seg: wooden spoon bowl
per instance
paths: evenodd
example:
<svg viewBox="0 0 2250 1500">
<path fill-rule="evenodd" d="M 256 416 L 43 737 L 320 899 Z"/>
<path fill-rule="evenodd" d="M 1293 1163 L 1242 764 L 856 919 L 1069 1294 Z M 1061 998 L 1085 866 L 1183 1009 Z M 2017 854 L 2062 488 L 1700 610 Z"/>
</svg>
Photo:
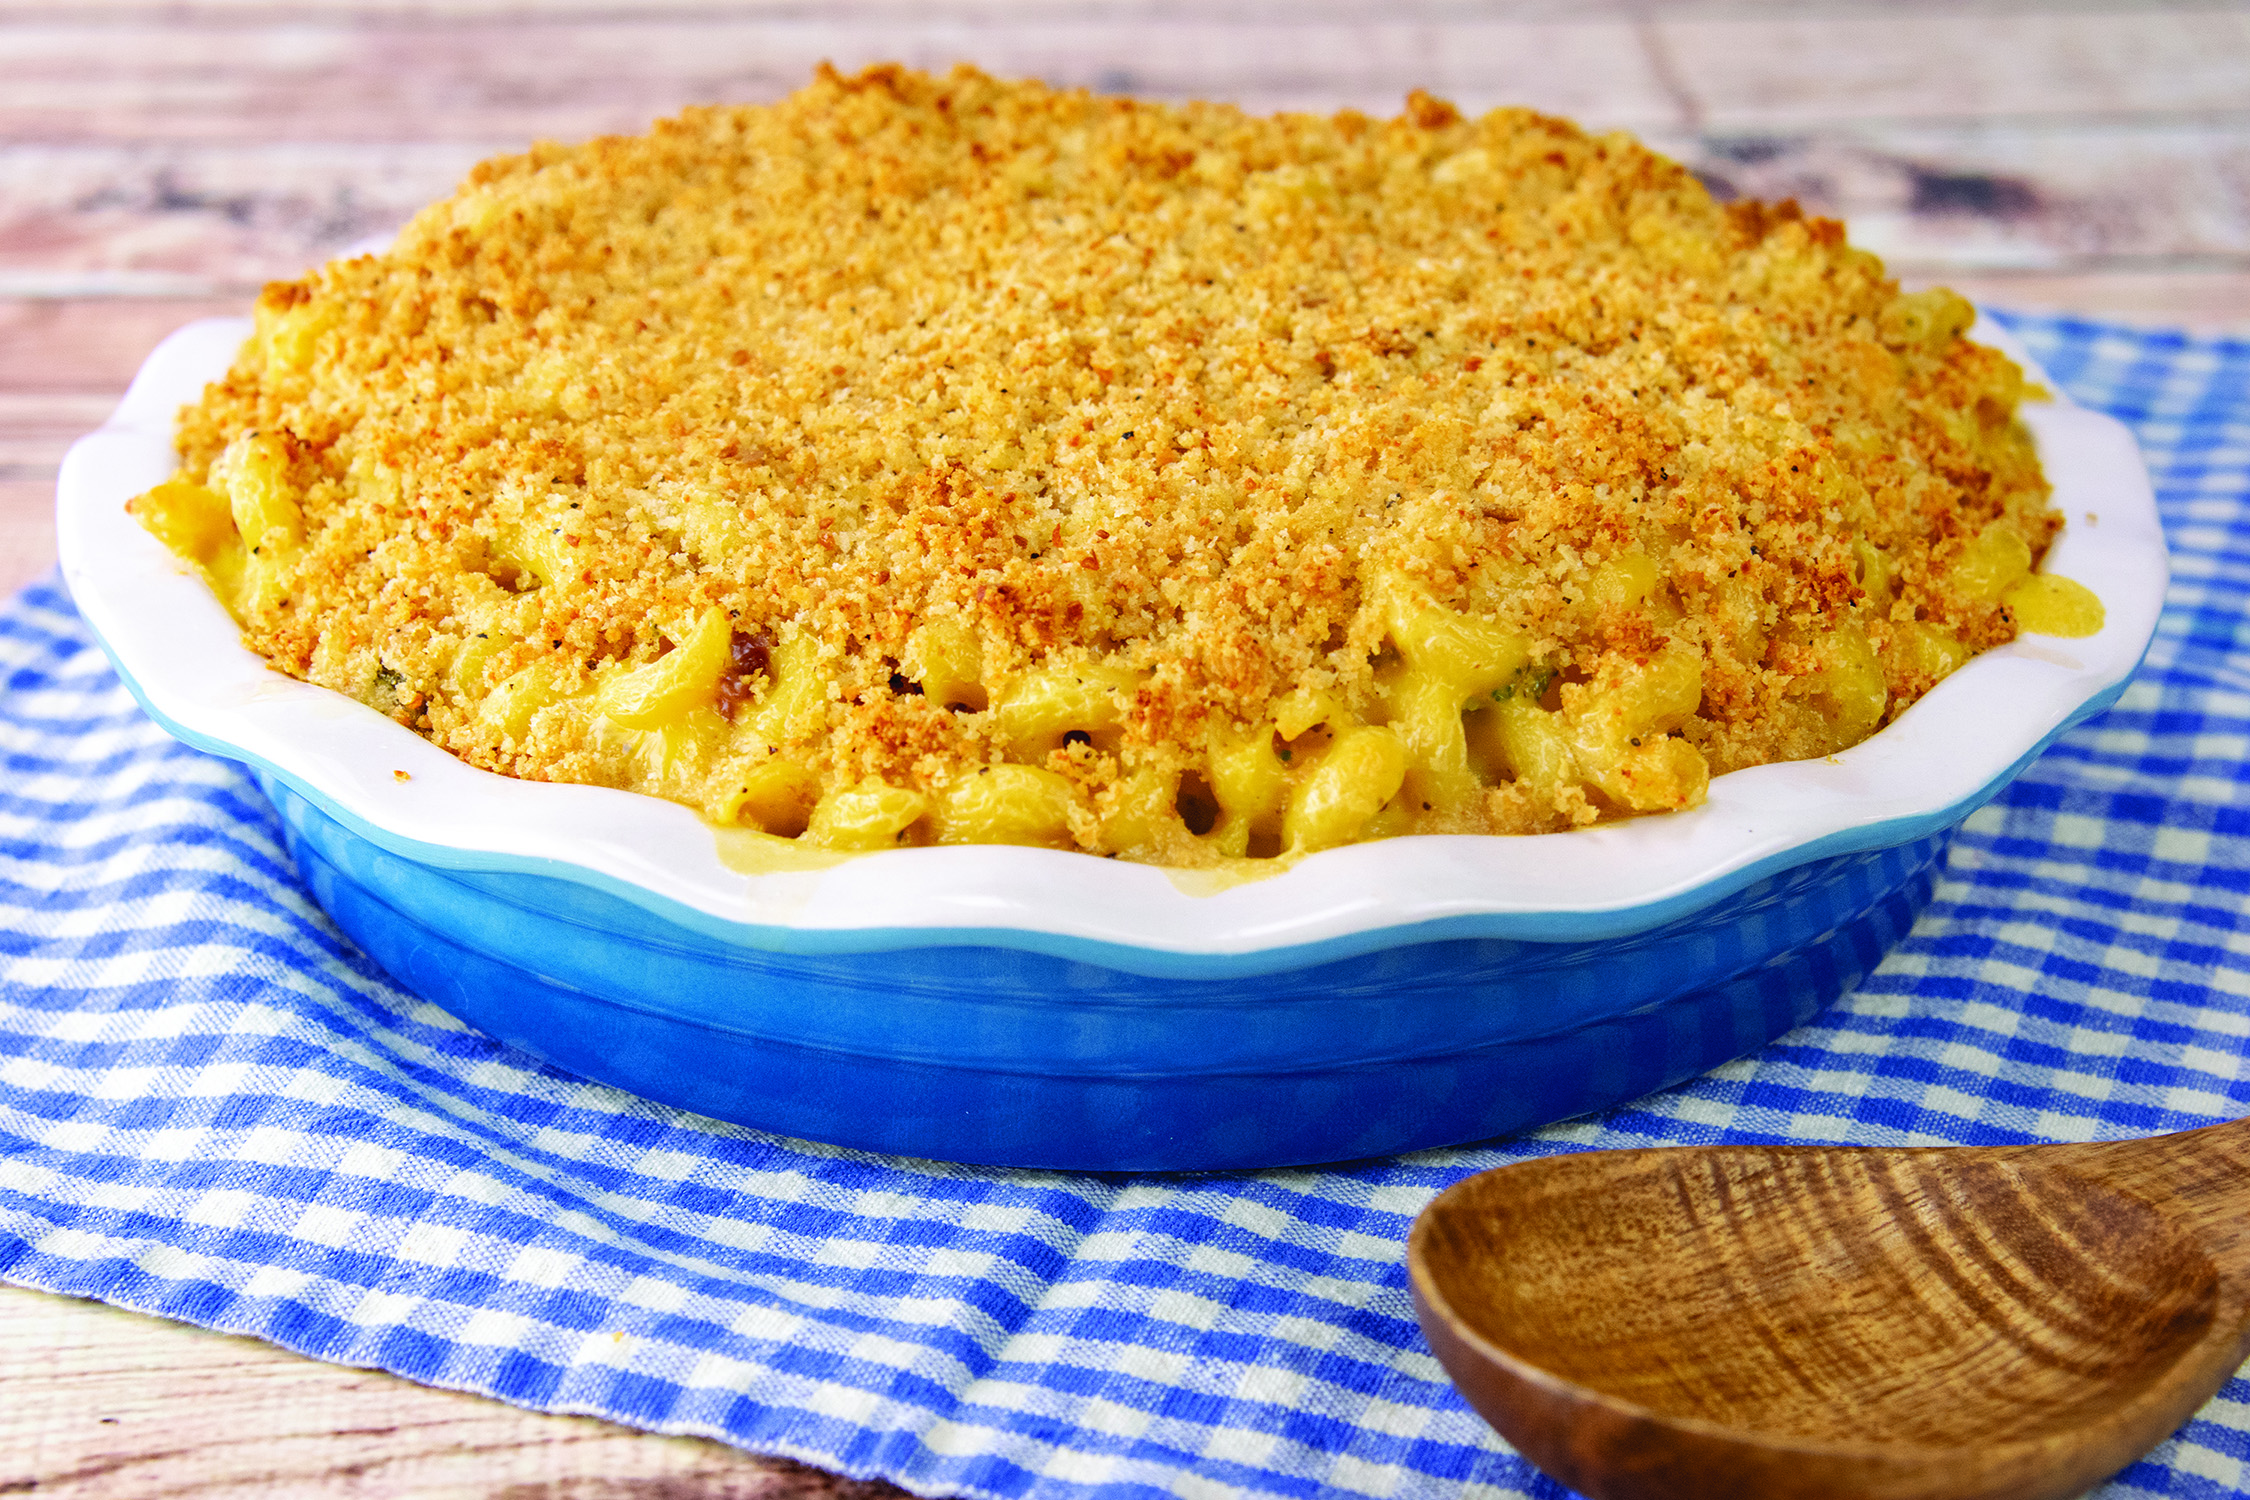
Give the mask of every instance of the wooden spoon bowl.
<svg viewBox="0 0 2250 1500">
<path fill-rule="evenodd" d="M 1413 1296 L 1433 1349 L 1474 1407 L 1535 1464 L 1597 1500 L 1681 1496 L 2035 1500 L 2078 1494 L 2176 1430 L 2242 1362 L 2249 1314 L 2250 1123 L 2174 1136 L 2092 1146 L 1896 1150 L 1735 1146 L 1589 1153 L 1539 1159 L 1469 1178 L 1440 1195 L 1417 1221 L 1408 1250 Z"/>
</svg>

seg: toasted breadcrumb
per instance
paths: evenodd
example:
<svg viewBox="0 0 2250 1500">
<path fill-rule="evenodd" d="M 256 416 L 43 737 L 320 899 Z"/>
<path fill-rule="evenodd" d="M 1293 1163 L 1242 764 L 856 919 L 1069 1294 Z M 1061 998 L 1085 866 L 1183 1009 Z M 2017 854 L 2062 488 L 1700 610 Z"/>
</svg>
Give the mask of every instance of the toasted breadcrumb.
<svg viewBox="0 0 2250 1500">
<path fill-rule="evenodd" d="M 1669 650 L 1700 662 L 1701 704 L 1673 729 L 1719 771 L 1841 749 L 1831 693 L 1851 638 L 1871 645 L 1881 681 L 1859 736 L 1909 706 L 1952 661 L 1930 639 L 1980 651 L 2015 633 L 1993 591 L 1960 585 L 1960 559 L 1995 526 L 2040 555 L 2059 523 L 2016 409 L 2026 390 L 2008 359 L 1961 337 L 1970 309 L 1948 293 L 1907 295 L 1832 222 L 1750 202 L 1719 206 L 1689 172 L 1629 140 L 1513 108 L 1472 120 L 1421 94 L 1399 118 L 1275 116 L 881 67 L 816 81 L 775 106 L 694 109 L 645 133 L 485 162 L 392 247 L 266 290 L 259 337 L 182 421 L 183 475 L 200 483 L 241 433 L 278 436 L 303 543 L 242 606 L 247 641 L 284 670 L 368 700 L 473 764 L 524 777 L 635 786 L 717 810 L 748 762 L 780 753 L 823 781 L 929 788 L 1009 756 L 991 714 L 905 677 L 918 628 L 957 625 L 995 688 L 1044 663 L 1106 663 L 1138 674 L 1119 739 L 1046 756 L 1073 789 L 1077 843 L 1102 850 L 1102 800 L 1135 765 L 1194 775 L 1215 732 L 1259 723 L 1297 689 L 1333 692 L 1364 722 L 1385 722 L 1384 625 L 1366 580 L 1400 576 L 1446 607 L 1528 634 L 1548 702 Z M 674 650 L 713 606 L 728 612 L 745 696 L 779 642 L 812 640 L 824 685 L 783 735 L 624 750 L 581 715 L 542 715 L 515 735 L 479 709 L 483 690 L 543 660 L 564 690 Z M 1535 795 L 1502 779 L 1481 805 L 1385 828 L 1528 833 L 1617 813 L 1583 786 Z M 1603 565 L 1630 554 L 1653 564 L 1653 587 L 1620 593 Z M 527 534 L 569 565 L 526 570 Z"/>
</svg>

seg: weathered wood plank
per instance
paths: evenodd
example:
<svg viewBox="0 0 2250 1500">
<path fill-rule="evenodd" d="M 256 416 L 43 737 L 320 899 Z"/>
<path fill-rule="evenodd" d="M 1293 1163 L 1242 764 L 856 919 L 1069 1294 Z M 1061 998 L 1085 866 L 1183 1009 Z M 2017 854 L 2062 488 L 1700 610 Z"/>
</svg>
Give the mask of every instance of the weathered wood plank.
<svg viewBox="0 0 2250 1500">
<path fill-rule="evenodd" d="M 28 393 L 0 392 L 0 481 L 51 479 L 67 447 L 80 435 L 99 425 L 115 407 L 116 397 L 109 393 Z"/>
<path fill-rule="evenodd" d="M 247 310 L 248 293 L 186 299 L 0 300 L 0 394 L 121 394 L 147 353 L 168 332 L 197 317 L 239 315 Z"/>
<path fill-rule="evenodd" d="M 197 0 L 197 14 L 270 23 L 309 19 L 348 20 L 405 13 L 436 20 L 481 19 L 529 14 L 591 18 L 626 16 L 644 20 L 695 21 L 717 14 L 739 17 L 779 18 L 846 9 L 865 20 L 927 19 L 935 15 L 958 21 L 1131 19 L 1160 20 L 1186 15 L 1275 22 L 1363 17 L 1366 0 L 940 0 L 747 0 L 462 0 Z M 1383 8 L 1393 16 L 1428 21 L 1475 17 L 1517 19 L 1692 17 L 1728 18 L 1773 16 L 1775 0 L 1551 0 L 1389 0 Z M 2111 13 L 2120 8 L 2116 0 L 1865 0 L 1787 0 L 1787 10 L 1796 15 L 1885 16 L 1914 19 L 1933 13 L 1984 15 Z M 7 13 L 27 19 L 177 19 L 178 0 L 8 0 Z M 2235 0 L 2174 0 L 2136 7 L 2145 11 L 2224 10 Z"/>
<path fill-rule="evenodd" d="M 47 571 L 55 559 L 54 490 L 57 467 L 72 440 L 104 421 L 117 402 L 115 393 L 0 393 L 0 599 Z"/>
<path fill-rule="evenodd" d="M 159 1497 L 222 1494 L 233 1500 L 270 1500 L 311 1494 L 441 1500 L 654 1500 L 691 1496 L 731 1500 L 790 1500 L 816 1494 L 839 1500 L 871 1500 L 905 1493 L 884 1483 L 844 1481 L 789 1461 L 749 1455 L 702 1439 L 656 1437 L 591 1418 L 538 1415 L 469 1395 L 418 1387 L 390 1375 L 317 1363 L 253 1341 L 157 1321 L 96 1304 L 0 1285 L 0 1390 L 0 1494 L 31 1492 L 64 1500 L 155 1500 Z"/>
<path fill-rule="evenodd" d="M 1968 268 L 2121 269 L 2134 257 L 2208 272 L 2250 255 L 2250 115 L 2226 86 L 2250 74 L 2250 13 L 2239 9 L 2134 16 L 1956 14 L 1895 19 L 1672 16 L 1652 25 L 1394 20 L 1293 26 L 1160 15 L 1145 26 L 1020 24 L 774 17 L 693 25 L 632 17 L 451 24 L 416 18 L 217 27 L 142 22 L 0 28 L 0 66 L 16 63 L 0 126 L 45 137 L 0 155 L 0 294 L 149 290 L 142 273 L 181 273 L 216 291 L 295 273 L 448 190 L 471 161 L 538 135 L 631 127 L 695 97 L 771 96 L 800 82 L 817 57 L 892 54 L 933 62 L 965 50 L 1003 67 L 1160 94 L 1203 93 L 1326 108 L 1351 101 L 1387 110 L 1408 85 L 1434 83 L 1473 105 L 1520 96 L 1602 123 L 1628 122 L 1732 192 L 1799 199 L 1850 221 L 1858 238 L 1918 275 Z M 106 122 L 77 144 L 53 143 L 86 121 Z M 34 102 L 42 75 L 58 94 L 46 107 Z"/>
<path fill-rule="evenodd" d="M 2246 112 L 2240 80 L 2250 71 L 2250 12 L 2186 9 L 2156 14 L 1920 14 L 1911 19 L 1840 15 L 1495 20 L 1458 14 L 1279 21 L 1179 11 L 1140 19 L 829 14 L 713 15 L 693 24 L 625 16 L 434 20 L 405 15 L 263 22 L 226 17 L 181 22 L 21 20 L 0 31 L 0 65 L 11 85 L 0 105 L 0 136 L 44 140 L 263 139 L 379 140 L 563 136 L 636 128 L 691 101 L 770 98 L 799 84 L 822 58 L 847 66 L 891 58 L 933 68 L 969 58 L 996 72 L 1160 97 L 1228 98 L 1252 107 L 1393 110 L 1408 87 L 1430 87 L 1474 108 L 1518 101 L 1604 125 L 1766 129 L 1851 120 L 2098 118 Z"/>
<path fill-rule="evenodd" d="M 1949 274 L 1941 278 L 1910 276 L 1901 279 L 1910 289 L 1939 281 L 1982 305 L 2030 311 L 2061 312 L 2146 326 L 2184 329 L 2200 334 L 2250 338 L 2250 269 L 2225 271 L 2126 271 L 2094 272 L 1998 271 Z"/>
<path fill-rule="evenodd" d="M 1676 77 L 1694 123 L 1705 128 L 1774 127 L 1859 120 L 2067 118 L 2076 121 L 2213 112 L 2240 116 L 2250 105 L 2250 13 L 2239 9 L 2179 10 L 2156 15 L 2122 9 L 2112 14 L 1969 14 L 1944 10 L 1904 17 L 1770 15 L 1728 18 L 1659 18 L 1648 35 Z"/>
<path fill-rule="evenodd" d="M 147 353 L 164 334 L 195 317 L 240 313 L 246 301 L 240 295 L 198 300 L 114 299 L 74 302 L 0 299 L 0 596 L 9 595 L 53 565 L 55 558 L 54 511 L 56 467 L 70 440 L 104 420 Z"/>
<path fill-rule="evenodd" d="M 561 137 L 643 128 L 654 117 L 696 102 L 770 99 L 801 85 L 824 58 L 847 68 L 889 59 L 938 70 L 970 58 L 994 73 L 1151 97 L 1224 99 L 1258 110 L 1353 108 L 1395 114 L 1406 91 L 1423 86 L 1476 108 L 1514 101 L 1614 127 L 1679 122 L 1679 109 L 1649 66 L 1633 25 L 1625 21 L 1400 23 L 1386 19 L 1275 25 L 1182 17 L 1165 21 L 995 24 L 903 20 L 885 23 L 791 17 L 768 20 L 715 19 L 690 26 L 626 20 L 547 20 L 439 25 L 398 20 L 349 25 L 204 23 L 194 26 L 21 24 L 0 30 L 0 137 L 49 141 L 414 140 Z"/>
<path fill-rule="evenodd" d="M 17 146 L 0 154 L 0 295 L 70 294 L 73 274 L 84 290 L 135 291 L 135 279 L 117 273 L 175 273 L 221 289 L 252 288 L 266 280 L 297 275 L 363 237 L 392 231 L 422 205 L 447 195 L 478 160 L 528 144 L 520 139 L 437 143 L 359 144 Z"/>
<path fill-rule="evenodd" d="M 1797 199 L 1809 209 L 1845 219 L 1855 243 L 1881 254 L 1897 269 L 1930 276 L 2003 268 L 2027 270 L 2250 269 L 2250 117 L 2234 123 L 2089 125 L 2076 122 L 1826 126 L 1811 131 L 1651 137 L 1651 144 L 1682 156 L 1721 195 Z"/>
<path fill-rule="evenodd" d="M 0 598 L 10 597 L 24 585 L 43 575 L 56 562 L 53 474 L 18 477 L 0 471 Z"/>
</svg>

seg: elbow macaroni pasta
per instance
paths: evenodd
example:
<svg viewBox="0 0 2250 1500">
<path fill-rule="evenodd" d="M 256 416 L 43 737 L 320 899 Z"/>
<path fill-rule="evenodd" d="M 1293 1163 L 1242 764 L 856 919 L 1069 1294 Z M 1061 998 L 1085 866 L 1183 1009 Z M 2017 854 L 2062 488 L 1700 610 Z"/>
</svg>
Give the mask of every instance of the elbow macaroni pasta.
<svg viewBox="0 0 2250 1500">
<path fill-rule="evenodd" d="M 132 502 L 145 526 L 205 576 L 258 650 L 496 771 L 625 787 L 692 804 L 714 823 L 843 853 L 958 843 L 1038 845 L 1187 867 L 1292 859 L 1374 837 L 1539 832 L 1696 807 L 1715 773 L 1856 744 L 1971 656 L 2023 629 L 2078 635 L 2100 627 L 2099 601 L 2034 566 L 2058 523 L 2014 409 L 2029 393 L 2012 364 L 1960 337 L 1973 311 L 1948 292 L 1903 295 L 1833 226 L 1750 204 L 1721 209 L 1671 163 L 1518 111 L 1473 122 L 1419 94 L 1396 122 L 1121 106 L 961 72 L 942 80 L 880 68 L 764 110 L 702 112 L 623 139 L 488 164 L 378 256 L 268 290 L 237 368 L 183 416 L 181 474 Z"/>
<path fill-rule="evenodd" d="M 824 700 L 820 655 L 806 636 L 771 647 L 742 713 L 721 715 L 722 686 L 738 671 L 738 633 L 724 610 L 710 607 L 679 631 L 679 643 L 650 662 L 581 672 L 548 654 L 476 690 L 509 643 L 499 632 L 477 632 L 453 660 L 455 688 L 478 699 L 476 718 L 513 742 L 529 738 L 536 723 L 569 720 L 662 782 L 674 763 L 721 766 L 697 797 L 713 820 L 846 852 L 970 842 L 1080 848 L 1175 865 L 1301 855 L 1360 840 L 1457 826 L 1495 797 L 1527 799 L 1583 824 L 1603 815 L 1684 809 L 1701 802 L 1711 772 L 1703 752 L 1678 733 L 1703 699 L 1699 661 L 1675 648 L 1636 662 L 1610 660 L 1591 680 L 1558 684 L 1528 635 L 1450 609 L 1398 574 L 1381 574 L 1371 585 L 1369 611 L 1382 622 L 1375 693 L 1357 709 L 1335 692 L 1295 690 L 1253 723 L 1214 726 L 1199 756 L 1134 753 L 1123 735 L 1143 675 L 1115 665 L 1047 666 L 990 685 L 979 678 L 975 639 L 959 628 L 931 625 L 915 633 L 900 664 L 919 694 L 988 720 L 1003 760 L 966 768 L 928 788 L 830 776 L 784 753 L 794 725 Z M 240 612 L 265 588 L 255 556 L 293 544 L 296 509 L 278 488 L 271 448 L 250 442 L 212 474 L 217 489 L 174 479 L 135 502 L 144 522 L 177 553 L 196 562 Z M 1829 636 L 1830 663 L 1807 676 L 1806 711 L 1839 746 L 1873 729 L 1886 704 L 1882 669 L 1864 632 L 1848 624 Z M 2067 582 L 2033 575 L 2021 541 L 1980 539 L 1955 567 L 1966 587 L 1994 599 L 2045 588 L 2076 606 Z M 1957 641 L 1915 624 L 1893 634 L 1917 670 L 1941 677 L 1967 658 Z M 1615 599 L 1643 600 L 1656 584 L 1645 556 L 1622 557 L 1591 586 Z M 1126 773 L 1099 795 L 1071 774 L 1074 753 L 1122 757 Z M 517 543 L 516 554 L 544 578 L 536 544 Z"/>
</svg>

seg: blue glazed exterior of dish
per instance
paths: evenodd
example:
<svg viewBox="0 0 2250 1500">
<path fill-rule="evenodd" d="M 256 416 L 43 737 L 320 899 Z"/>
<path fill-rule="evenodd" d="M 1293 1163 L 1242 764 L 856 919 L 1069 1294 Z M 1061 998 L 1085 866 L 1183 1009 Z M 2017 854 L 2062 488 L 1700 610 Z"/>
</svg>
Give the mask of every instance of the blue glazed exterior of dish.
<svg viewBox="0 0 2250 1500">
<path fill-rule="evenodd" d="M 1798 1025 L 1864 976 L 1928 901 L 1943 833 L 1889 848 L 1821 859 L 1766 879 L 1699 913 L 1629 937 L 1577 944 L 1470 938 L 1410 944 L 1273 973 L 1217 979 L 1162 978 L 999 945 L 927 947 L 833 956 L 777 954 L 674 923 L 588 884 L 510 871 L 450 871 L 400 856 L 353 832 L 283 782 L 264 776 L 303 874 L 339 925 L 402 984 L 478 1028 L 569 1070 L 673 1105 L 778 1133 L 875 1151 L 990 1164 L 1100 1170 L 1221 1170 L 1340 1160 L 1478 1140 L 1604 1107 L 1708 1070 Z"/>
</svg>

